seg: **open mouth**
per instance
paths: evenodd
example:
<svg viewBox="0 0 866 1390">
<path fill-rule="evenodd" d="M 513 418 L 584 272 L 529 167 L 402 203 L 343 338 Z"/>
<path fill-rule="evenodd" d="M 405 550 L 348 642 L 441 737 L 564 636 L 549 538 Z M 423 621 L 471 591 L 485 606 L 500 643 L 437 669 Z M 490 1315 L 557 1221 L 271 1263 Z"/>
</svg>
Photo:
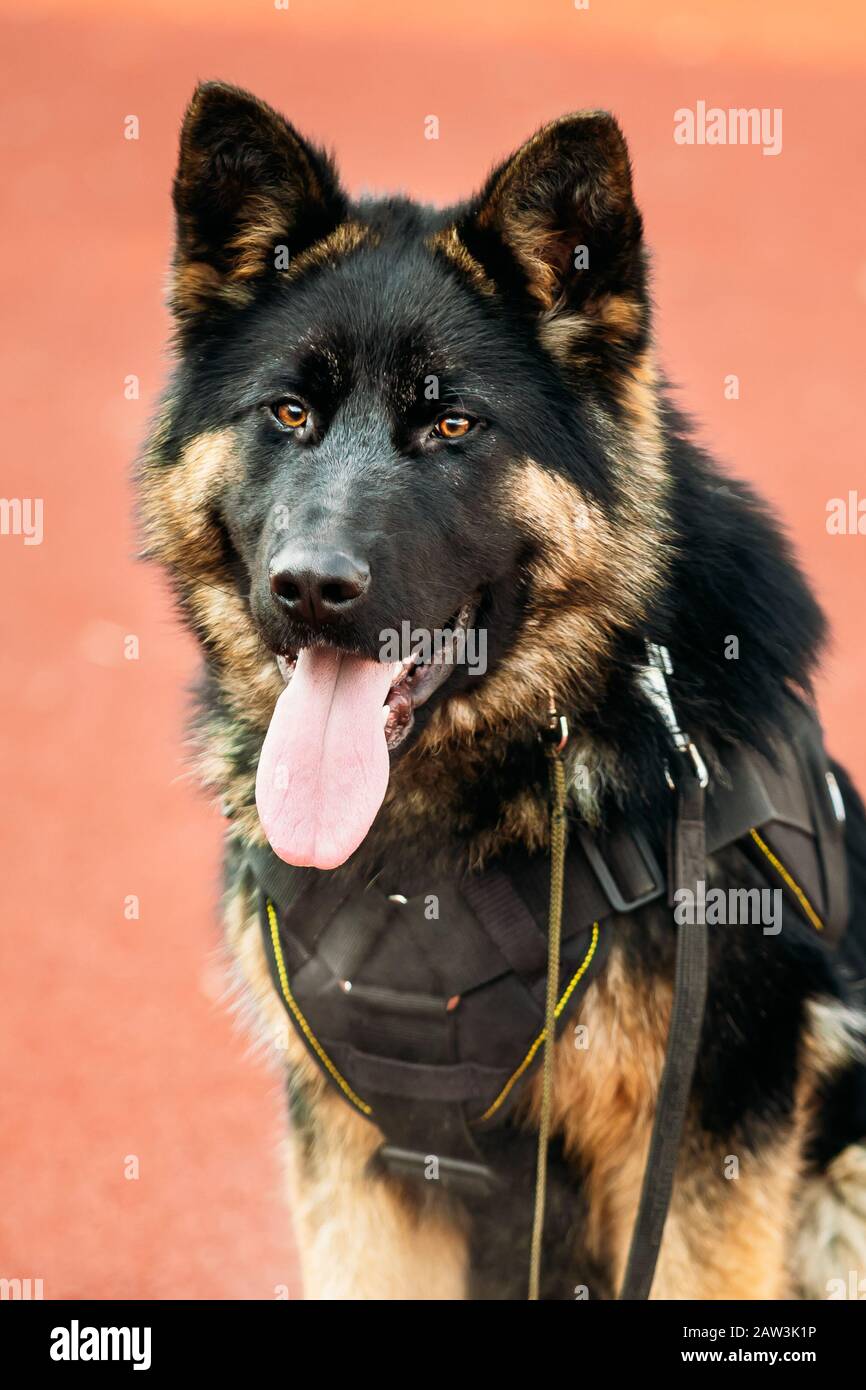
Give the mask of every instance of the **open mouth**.
<svg viewBox="0 0 866 1390">
<path fill-rule="evenodd" d="M 441 631 L 441 641 L 419 640 L 408 658 L 393 665 L 390 685 L 382 709 L 382 719 L 388 751 L 393 753 L 404 743 L 414 726 L 416 710 L 424 706 L 431 697 L 449 678 L 460 655 L 465 649 L 465 637 L 475 617 L 476 607 L 475 603 L 464 603 Z M 291 680 L 297 663 L 297 651 L 277 656 L 277 664 L 287 686 Z"/>
<path fill-rule="evenodd" d="M 442 630 L 412 632 L 410 653 L 400 661 L 386 662 L 369 659 L 332 645 L 307 645 L 276 658 L 286 685 L 275 706 L 261 752 L 256 779 L 256 800 L 262 826 L 275 853 L 290 864 L 328 870 L 342 864 L 363 841 L 384 800 L 390 775 L 391 755 L 409 738 L 417 712 L 441 688 L 466 653 L 467 633 L 477 611 L 474 602 L 465 603 Z"/>
</svg>

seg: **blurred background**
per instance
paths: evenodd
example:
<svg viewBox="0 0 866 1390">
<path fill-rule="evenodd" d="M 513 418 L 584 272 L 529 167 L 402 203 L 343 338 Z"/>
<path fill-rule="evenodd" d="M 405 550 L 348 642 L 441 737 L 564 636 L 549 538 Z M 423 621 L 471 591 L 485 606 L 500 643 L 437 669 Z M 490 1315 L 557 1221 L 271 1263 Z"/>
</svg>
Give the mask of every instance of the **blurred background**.
<svg viewBox="0 0 866 1390">
<path fill-rule="evenodd" d="M 859 0 L 591 0 L 586 9 L 569 0 L 442 0 L 419 6 L 388 0 L 148 0 L 147 5 L 3 0 L 0 98 L 5 132 L 2 385 L 7 397 L 2 496 L 43 499 L 43 543 L 0 534 L 2 621 L 0 1036 L 0 1278 L 42 1278 L 45 1298 L 267 1298 L 300 1292 L 277 1152 L 284 1125 L 280 1087 L 221 1003 L 224 986 L 217 921 L 221 821 L 188 778 L 182 728 L 196 652 L 175 621 L 161 576 L 134 562 L 130 466 L 166 369 L 163 288 L 172 235 L 169 196 L 179 120 L 196 80 L 216 76 L 251 88 L 336 154 L 352 191 L 400 189 L 433 202 L 463 195 L 540 123 L 579 106 L 612 108 L 628 133 L 654 261 L 660 355 L 706 440 L 727 466 L 753 480 L 783 515 L 833 623 L 835 640 L 819 689 L 830 746 L 866 784 L 866 536 L 827 534 L 829 499 L 866 496 L 863 393 L 866 13 Z M 675 144 L 674 111 L 697 104 L 783 109 L 783 151 Z M 439 140 L 424 139 L 426 116 L 439 117 Z M 138 638 L 139 659 L 125 659 L 126 637 Z M 139 139 L 125 139 L 128 116 L 138 117 Z"/>
</svg>

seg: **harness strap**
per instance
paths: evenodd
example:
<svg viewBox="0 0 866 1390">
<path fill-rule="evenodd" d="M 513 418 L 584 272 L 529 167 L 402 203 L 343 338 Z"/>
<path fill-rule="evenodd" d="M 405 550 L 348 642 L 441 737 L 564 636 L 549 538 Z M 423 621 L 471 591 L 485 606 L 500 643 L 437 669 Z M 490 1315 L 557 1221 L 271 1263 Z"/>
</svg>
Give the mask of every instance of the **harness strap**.
<svg viewBox="0 0 866 1390">
<path fill-rule="evenodd" d="M 468 1102 L 479 1093 L 479 1089 L 494 1087 L 502 1080 L 502 1069 L 489 1067 L 472 1061 L 427 1064 L 387 1058 L 369 1054 L 349 1044 L 330 1042 L 329 1052 L 340 1067 L 352 1075 L 365 1097 L 377 1092 L 407 1103 L 420 1095 L 432 1102 Z M 381 1103 L 372 1107 L 381 1126 Z"/>
<path fill-rule="evenodd" d="M 485 1198 L 495 1192 L 499 1184 L 496 1175 L 487 1164 L 468 1127 L 462 1105 L 427 1100 L 396 1098 L 392 1095 L 374 1094 L 372 1098 L 377 1121 L 389 1139 L 378 1149 L 371 1163 L 372 1172 L 383 1169 L 395 1176 L 418 1180 L 419 1175 L 437 1180 L 444 1189 Z M 432 1151 L 418 1148 L 418 1134 L 436 1134 L 436 1146 Z"/>
<path fill-rule="evenodd" d="M 672 1192 L 673 1182 L 702 1029 L 708 979 L 708 940 L 706 924 L 678 925 L 675 979 L 671 1018 L 658 1099 L 638 1209 L 619 1300 L 642 1300 L 649 1297 Z M 705 792 L 699 781 L 685 770 L 672 833 L 670 887 L 671 900 L 678 887 L 692 890 L 706 875 Z"/>
<path fill-rule="evenodd" d="M 544 938 L 531 912 L 506 873 L 497 867 L 492 867 L 477 875 L 467 877 L 462 885 L 464 896 L 511 968 L 519 977 L 532 979 L 538 966 L 539 955 L 544 959 Z"/>
</svg>

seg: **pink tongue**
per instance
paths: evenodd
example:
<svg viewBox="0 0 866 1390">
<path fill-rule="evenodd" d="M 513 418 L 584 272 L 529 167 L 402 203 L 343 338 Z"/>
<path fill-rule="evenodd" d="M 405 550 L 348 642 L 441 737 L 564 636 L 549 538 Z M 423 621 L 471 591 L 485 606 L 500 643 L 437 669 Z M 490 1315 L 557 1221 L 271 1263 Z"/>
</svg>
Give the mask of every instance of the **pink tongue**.
<svg viewBox="0 0 866 1390">
<path fill-rule="evenodd" d="M 383 801 L 389 778 L 389 759 L 383 723 L 383 707 L 393 672 L 392 666 L 327 649 L 302 649 L 290 682 L 276 703 L 260 757 L 255 795 L 261 823 L 274 853 L 290 864 L 330 869 L 342 864 L 364 839 Z"/>
</svg>

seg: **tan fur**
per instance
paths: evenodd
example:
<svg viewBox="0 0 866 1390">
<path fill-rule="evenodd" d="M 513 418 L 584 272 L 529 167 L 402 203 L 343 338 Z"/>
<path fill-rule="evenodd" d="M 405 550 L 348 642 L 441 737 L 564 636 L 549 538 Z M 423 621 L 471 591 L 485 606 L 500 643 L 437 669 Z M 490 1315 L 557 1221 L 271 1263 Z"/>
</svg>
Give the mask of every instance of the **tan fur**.
<svg viewBox="0 0 866 1390">
<path fill-rule="evenodd" d="M 432 251 L 440 252 L 463 272 L 478 291 L 488 296 L 496 293 L 496 286 L 479 263 L 471 254 L 461 239 L 456 227 L 450 226 L 430 237 L 427 244 Z"/>
<path fill-rule="evenodd" d="M 643 323 L 646 311 L 632 296 L 608 293 L 596 301 L 591 301 L 586 305 L 584 312 L 602 326 L 608 341 L 632 339 L 639 331 Z"/>
<path fill-rule="evenodd" d="M 204 261 L 189 261 L 178 266 L 174 273 L 171 293 L 174 304 L 185 313 L 191 315 L 198 314 L 208 309 L 216 297 L 235 307 L 242 307 L 249 302 L 251 291 L 246 285 L 228 280 L 213 266 Z"/>
<path fill-rule="evenodd" d="M 254 779 L 244 761 L 237 757 L 237 735 L 232 724 L 223 720 L 214 720 L 199 729 L 196 742 L 196 771 L 201 785 L 212 794 L 223 813 L 232 818 L 234 828 L 250 845 L 264 845 L 266 840 L 258 815 L 254 798 Z M 239 762 L 244 763 L 239 770 Z"/>
<path fill-rule="evenodd" d="M 800 1297 L 810 1299 L 849 1299 L 866 1300 L 866 1145 L 850 1145 L 832 1161 L 826 1172 L 808 1179 L 797 1195 L 798 1219 L 790 1257 L 790 1269 Z"/>
<path fill-rule="evenodd" d="M 620 448 L 623 465 L 616 477 L 621 489 L 615 515 L 611 518 L 566 479 L 527 459 L 515 467 L 503 486 L 504 505 L 534 541 L 537 554 L 527 573 L 530 590 L 529 616 L 512 651 L 473 699 L 451 699 L 438 707 L 415 750 L 396 767 L 388 800 L 406 810 L 406 800 L 416 799 L 419 811 L 431 804 L 432 780 L 442 781 L 436 757 L 455 744 L 461 747 L 461 776 L 470 776 L 473 756 L 480 762 L 502 730 L 536 729 L 545 716 L 549 695 L 579 714 L 599 698 L 610 647 L 623 625 L 639 624 L 665 568 L 665 548 L 658 538 L 665 514 L 665 474 L 648 430 L 644 456 L 635 452 L 630 473 L 625 466 L 625 448 L 608 421 L 612 450 Z M 516 837 L 535 847 L 545 844 L 546 829 L 538 800 L 522 797 L 507 809 L 497 830 L 471 848 L 476 863 Z M 593 791 L 617 775 L 602 749 L 577 744 L 570 756 L 572 769 L 579 764 L 597 775 L 583 798 L 592 820 Z"/>
<path fill-rule="evenodd" d="M 285 274 L 290 278 L 297 277 L 314 267 L 332 268 L 341 260 L 364 244 L 372 244 L 374 239 L 370 229 L 357 222 L 347 220 L 339 225 L 330 235 L 317 242 L 292 260 Z"/>
<path fill-rule="evenodd" d="M 622 374 L 617 383 L 619 397 L 633 428 L 629 436 L 632 442 L 637 442 L 646 465 L 657 471 L 663 463 L 663 442 L 658 410 L 658 372 L 653 354 L 648 351 L 638 357 L 628 372 Z"/>
<path fill-rule="evenodd" d="M 378 1127 L 355 1112 L 330 1089 L 294 1031 L 272 985 L 263 948 L 258 912 L 244 891 L 237 890 L 226 908 L 226 939 L 250 997 L 244 1005 L 260 1042 L 280 1065 L 288 1064 L 305 1086 L 315 1107 L 315 1128 L 310 1141 L 291 1134 L 287 1147 L 287 1174 L 291 1208 L 300 1250 L 305 1296 L 312 1299 L 451 1300 L 465 1297 L 467 1254 L 464 1234 L 445 1215 L 408 1200 L 398 1187 L 367 1174 L 367 1164 L 383 1139 Z"/>
<path fill-rule="evenodd" d="M 643 325 L 645 310 L 631 295 L 607 294 L 596 300 L 590 300 L 578 311 L 567 312 L 555 305 L 542 315 L 539 322 L 539 338 L 546 350 L 564 365 L 577 370 L 592 368 L 599 334 L 607 345 L 627 345 L 636 339 Z M 634 371 L 630 363 L 628 368 L 612 374 L 613 379 L 621 375 L 627 381 Z"/>
<path fill-rule="evenodd" d="M 233 256 L 231 273 L 227 278 L 228 283 L 252 281 L 260 276 L 268 267 L 269 258 L 273 257 L 275 246 L 285 239 L 286 231 L 286 211 L 271 197 L 259 195 L 248 198 L 240 220 L 243 228 L 225 249 Z"/>
<path fill-rule="evenodd" d="M 174 297 L 187 313 L 202 312 L 216 297 L 238 308 L 248 303 L 253 293 L 253 282 L 269 268 L 276 249 L 286 237 L 286 215 L 284 209 L 265 198 L 250 199 L 243 227 L 227 249 L 234 254 L 231 271 L 223 275 L 206 261 L 192 260 L 181 262 L 174 274 Z M 293 258 L 281 273 L 288 280 L 294 279 L 314 267 L 333 267 L 342 259 L 360 246 L 373 240 L 370 230 L 359 223 L 347 220 L 336 227 L 334 231 Z"/>
<path fill-rule="evenodd" d="M 614 950 L 602 976 L 588 989 L 574 1024 L 567 1029 L 556 1050 L 552 1127 L 563 1135 L 566 1156 L 580 1163 L 584 1169 L 589 1212 L 588 1247 L 600 1260 L 611 1260 L 620 1280 L 637 1203 L 663 1059 L 670 1005 L 670 988 L 654 993 L 641 991 L 627 975 L 620 952 Z M 534 1125 L 538 1120 L 542 1077 L 537 1073 L 521 1106 Z M 608 923 L 604 931 L 616 931 L 615 924 Z"/>
<path fill-rule="evenodd" d="M 247 606 L 223 566 L 219 540 L 211 520 L 214 505 L 226 490 L 240 481 L 242 474 L 235 455 L 234 431 L 230 428 L 197 436 L 184 449 L 179 459 L 172 463 L 154 456 L 145 466 L 141 481 L 144 527 L 148 554 L 183 575 L 190 608 L 200 631 L 206 633 L 220 663 L 224 692 L 240 718 L 265 730 L 282 685 L 272 654 L 259 636 Z"/>
<path fill-rule="evenodd" d="M 663 1239 L 651 1298 L 658 1300 L 779 1300 L 792 1296 L 787 1271 L 787 1251 L 794 1201 L 800 1177 L 799 1146 L 802 1133 L 794 1132 L 757 1156 L 748 1152 L 730 1155 L 739 1161 L 738 1177 L 725 1177 L 725 1165 L 730 1159 L 721 1149 L 683 1153 Z"/>
<path fill-rule="evenodd" d="M 789 1267 L 799 1298 L 851 1298 L 853 1285 L 859 1297 L 866 1298 L 866 1145 L 851 1145 L 834 1159 L 826 1171 L 805 1178 L 796 1193 L 795 1216 L 791 1231 Z M 818 1118 L 818 1088 L 822 1080 L 831 1076 L 855 1058 L 863 1059 L 866 1030 L 866 1014 L 835 1002 L 812 1002 L 808 1009 L 809 1021 L 802 1043 L 803 1071 L 799 1099 L 810 1130 Z"/>
<path fill-rule="evenodd" d="M 578 313 L 550 312 L 541 316 L 539 323 L 538 333 L 541 344 L 550 355 L 565 366 L 579 367 L 589 360 L 589 353 L 585 358 L 580 350 L 583 341 L 591 336 L 594 327 L 587 317 Z"/>
<path fill-rule="evenodd" d="M 380 1133 L 333 1095 L 326 1096 L 317 1108 L 317 1133 L 311 1153 L 301 1158 L 297 1144 L 290 1142 L 288 1170 L 289 1196 L 300 1249 L 305 1296 L 312 1299 L 461 1300 L 466 1292 L 467 1251 L 464 1235 L 443 1217 L 418 1208 L 392 1184 L 367 1174 L 365 1166 L 381 1141 Z"/>
<path fill-rule="evenodd" d="M 670 984 L 645 986 L 628 975 L 621 952 L 615 948 L 604 975 L 589 988 L 576 1021 L 556 1046 L 553 1127 L 563 1135 L 566 1155 L 579 1164 L 585 1180 L 589 1211 L 587 1237 L 590 1250 L 601 1260 L 610 1262 L 617 1289 L 622 1281 L 640 1195 L 664 1057 L 671 1007 Z M 780 1299 L 791 1295 L 786 1260 L 800 1175 L 800 1157 L 807 1129 L 805 1104 L 799 1104 L 795 1122 L 758 1156 L 744 1150 L 730 1154 L 697 1134 L 694 1122 L 685 1139 L 652 1292 L 654 1299 Z M 536 1123 L 540 1101 L 540 1076 L 536 1076 L 523 1103 L 524 1113 Z M 738 1176 L 730 1176 L 732 1159 L 737 1159 Z M 574 1040 L 585 1036 L 585 1046 L 577 1047 Z M 811 1075 L 802 1089 L 812 1088 Z M 616 931 L 615 921 L 604 929 Z"/>
<path fill-rule="evenodd" d="M 555 240 L 553 230 L 540 212 L 524 205 L 521 196 L 524 187 L 526 169 L 530 171 L 530 184 L 537 175 L 537 163 L 559 126 L 567 125 L 571 118 L 566 117 L 548 124 L 541 129 L 508 161 L 478 214 L 478 226 L 483 229 L 496 228 L 510 245 L 527 270 L 530 291 L 543 309 L 550 309 L 558 293 L 558 272 L 546 254 L 550 242 Z M 591 117 L 594 113 L 588 112 L 581 115 Z"/>
<path fill-rule="evenodd" d="M 498 230 L 527 271 L 529 291 L 544 311 L 557 309 L 560 290 L 562 248 L 560 230 L 550 220 L 550 213 L 533 203 L 532 190 L 543 179 L 544 165 L 550 151 L 554 160 L 557 131 L 580 121 L 596 121 L 603 113 L 585 111 L 564 117 L 541 128 L 504 166 L 478 214 L 477 221 L 480 228 Z M 588 226 L 630 199 L 630 170 L 625 143 L 615 127 L 606 122 L 605 140 L 606 160 L 598 162 L 586 179 L 575 187 L 573 194 L 575 206 L 581 208 Z"/>
<path fill-rule="evenodd" d="M 188 443 L 177 460 L 164 458 L 163 450 L 166 445 L 163 428 L 158 427 L 142 471 L 141 494 L 147 556 L 185 575 L 218 577 L 220 560 L 219 540 L 211 521 L 212 508 L 216 500 L 230 485 L 241 481 L 242 473 L 234 454 L 234 432 L 231 428 L 201 434 Z"/>
<path fill-rule="evenodd" d="M 641 554 L 642 544 L 649 548 L 650 538 L 644 525 L 638 533 L 622 534 L 597 506 L 583 497 L 574 484 L 527 458 L 504 482 L 503 492 L 508 510 L 532 537 L 537 550 L 527 575 L 531 592 L 530 613 L 514 653 L 507 656 L 485 688 L 472 702 L 476 724 L 495 726 L 503 720 L 506 703 L 514 711 L 543 708 L 544 692 L 551 690 L 559 696 L 577 697 L 581 706 L 586 707 L 598 689 L 609 644 L 622 625 L 639 620 L 659 574 L 650 554 Z M 450 709 L 443 705 L 440 716 L 443 723 L 450 717 Z"/>
</svg>

